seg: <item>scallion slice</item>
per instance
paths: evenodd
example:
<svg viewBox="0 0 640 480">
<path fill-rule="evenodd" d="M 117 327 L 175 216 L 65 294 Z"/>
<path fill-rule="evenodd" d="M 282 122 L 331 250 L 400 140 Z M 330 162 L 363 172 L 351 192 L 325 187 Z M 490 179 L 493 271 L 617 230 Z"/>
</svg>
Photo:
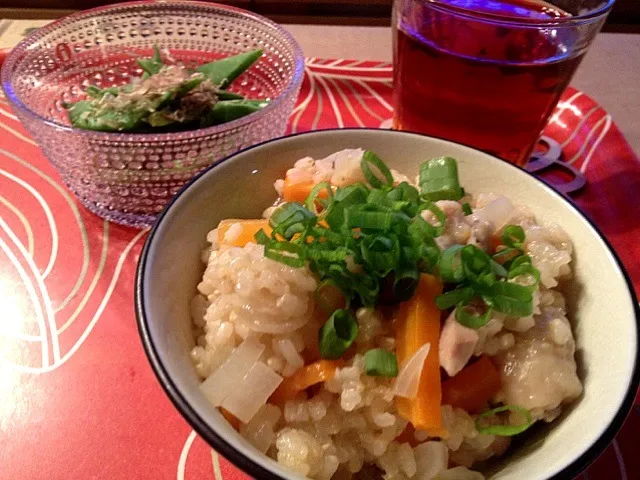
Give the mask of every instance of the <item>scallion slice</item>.
<svg viewBox="0 0 640 480">
<path fill-rule="evenodd" d="M 442 294 L 435 297 L 436 306 L 441 310 L 445 310 L 459 304 L 466 304 L 472 299 L 474 292 L 471 287 L 461 287 Z"/>
<path fill-rule="evenodd" d="M 461 250 L 465 247 L 461 245 L 455 245 L 448 248 L 442 252 L 438 262 L 438 266 L 442 280 L 445 282 L 454 283 L 459 283 L 465 278 L 461 260 Z"/>
<path fill-rule="evenodd" d="M 368 230 L 388 231 L 391 227 L 392 219 L 392 214 L 388 212 L 372 211 L 363 210 L 361 207 L 350 207 L 344 210 L 345 218 L 345 223 L 348 228 L 358 228 Z"/>
<path fill-rule="evenodd" d="M 361 244 L 361 249 L 362 257 L 371 271 L 381 277 L 387 276 L 394 268 L 398 266 L 400 258 L 400 246 L 397 237 L 390 235 L 387 236 L 381 235 L 370 235 L 363 240 Z"/>
<path fill-rule="evenodd" d="M 504 245 L 511 248 L 515 248 L 519 249 L 522 248 L 525 237 L 524 231 L 522 227 L 517 225 L 507 225 L 504 229 L 501 235 L 501 239 Z"/>
<path fill-rule="evenodd" d="M 469 328 L 476 329 L 483 327 L 487 324 L 492 312 L 492 308 L 486 308 L 483 313 L 479 313 L 475 307 L 464 303 L 461 303 L 456 306 L 455 315 L 456 320 L 461 324 Z"/>
<path fill-rule="evenodd" d="M 368 150 L 364 152 L 361 162 L 361 168 L 367 182 L 370 185 L 375 188 L 380 188 L 384 186 L 393 186 L 393 177 L 387 165 L 374 153 Z M 371 167 L 374 167 L 382 177 L 382 179 L 377 175 Z"/>
<path fill-rule="evenodd" d="M 469 282 L 482 288 L 491 286 L 496 281 L 496 277 L 491 259 L 483 250 L 473 245 L 466 245 L 461 251 L 460 256 L 464 275 Z"/>
<path fill-rule="evenodd" d="M 472 214 L 472 210 L 470 204 L 467 202 L 466 202 L 462 204 L 462 210 L 465 216 L 467 216 Z"/>
<path fill-rule="evenodd" d="M 526 409 L 517 405 L 504 405 L 480 414 L 476 419 L 475 424 L 477 431 L 484 434 L 499 436 L 512 436 L 520 434 L 529 428 L 534 422 L 531 413 Z M 507 411 L 517 413 L 523 416 L 524 420 L 521 424 L 515 425 L 492 425 L 483 423 L 484 420 L 495 415 Z"/>
<path fill-rule="evenodd" d="M 378 348 L 367 351 L 364 356 L 365 362 L 365 373 L 370 376 L 397 377 L 398 373 L 398 369 L 397 358 L 393 353 L 383 349 Z"/>
<path fill-rule="evenodd" d="M 304 266 L 306 262 L 305 248 L 295 243 L 270 241 L 265 246 L 265 250 L 264 254 L 266 258 L 269 258 L 292 267 L 297 268 Z"/>
<path fill-rule="evenodd" d="M 420 272 L 417 267 L 401 267 L 395 271 L 393 289 L 394 298 L 399 301 L 405 301 L 411 298 L 415 292 L 416 289 L 419 282 Z"/>
<path fill-rule="evenodd" d="M 335 311 L 319 331 L 319 348 L 321 357 L 325 359 L 335 359 L 340 358 L 351 345 L 355 339 L 358 333 L 358 325 L 349 310 L 343 309 Z"/>
<path fill-rule="evenodd" d="M 498 311 L 514 317 L 525 317 L 531 315 L 533 311 L 532 292 L 530 288 L 511 282 L 501 281 L 495 283 L 484 292 L 482 297 L 486 304 Z"/>
<path fill-rule="evenodd" d="M 308 210 L 312 212 L 316 212 L 316 202 L 320 202 L 326 213 L 328 205 L 332 203 L 334 194 L 331 186 L 329 182 L 321 182 L 316 185 L 313 188 L 306 199 L 304 205 Z M 328 199 L 324 199 L 318 198 L 322 191 L 326 191 Z"/>
<path fill-rule="evenodd" d="M 456 160 L 450 157 L 438 157 L 430 160 L 422 164 L 420 168 L 419 182 L 421 194 L 423 198 L 433 201 L 442 200 L 459 200 L 463 196 L 458 177 L 457 164 Z"/>
<path fill-rule="evenodd" d="M 522 263 L 515 266 L 512 265 L 508 273 L 507 278 L 510 280 L 520 276 L 530 276 L 534 280 L 530 285 L 526 285 L 526 287 L 532 290 L 536 289 L 540 281 L 540 274 L 539 270 L 535 268 L 532 264 L 528 263 Z"/>
</svg>

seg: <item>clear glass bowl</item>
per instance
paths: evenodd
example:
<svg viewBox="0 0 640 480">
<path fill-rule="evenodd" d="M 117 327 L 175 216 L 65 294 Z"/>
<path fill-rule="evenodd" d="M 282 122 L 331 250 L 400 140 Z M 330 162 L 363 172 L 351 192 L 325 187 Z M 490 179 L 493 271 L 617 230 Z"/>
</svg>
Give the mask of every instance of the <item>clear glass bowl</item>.
<svg viewBox="0 0 640 480">
<path fill-rule="evenodd" d="M 303 78 L 304 60 L 300 47 L 286 31 L 271 21 L 246 11 L 221 5 L 185 1 L 151 2 L 145 1 L 108 6 L 73 14 L 36 31 L 17 46 L 5 60 L 1 74 L 2 86 L 16 114 L 59 172 L 64 182 L 89 210 L 114 222 L 140 227 L 150 225 L 169 199 L 190 179 L 204 168 L 237 151 L 257 143 L 283 135 Z M 219 126 L 178 133 L 144 134 L 94 132 L 71 127 L 63 103 L 83 98 L 88 85 L 102 87 L 125 84 L 142 73 L 135 60 L 143 56 L 151 56 L 153 44 L 169 49 L 173 57 L 186 65 L 193 66 L 226 56 L 257 48 L 264 50 L 264 56 L 247 72 L 235 81 L 231 89 L 250 98 L 268 98 L 272 102 L 261 111 Z"/>
</svg>

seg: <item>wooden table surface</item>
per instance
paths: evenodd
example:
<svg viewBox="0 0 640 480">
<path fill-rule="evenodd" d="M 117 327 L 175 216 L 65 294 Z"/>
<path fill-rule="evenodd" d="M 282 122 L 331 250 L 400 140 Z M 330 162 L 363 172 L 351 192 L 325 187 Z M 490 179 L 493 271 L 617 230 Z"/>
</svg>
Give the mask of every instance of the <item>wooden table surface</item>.
<svg viewBox="0 0 640 480">
<path fill-rule="evenodd" d="M 602 33 L 597 37 L 576 74 L 571 84 L 586 93 L 603 106 L 611 115 L 636 153 L 640 155 L 640 35 L 626 34 Z M 300 44 L 307 57 L 391 60 L 391 28 L 381 27 L 327 26 L 301 25 L 285 25 Z"/>
</svg>

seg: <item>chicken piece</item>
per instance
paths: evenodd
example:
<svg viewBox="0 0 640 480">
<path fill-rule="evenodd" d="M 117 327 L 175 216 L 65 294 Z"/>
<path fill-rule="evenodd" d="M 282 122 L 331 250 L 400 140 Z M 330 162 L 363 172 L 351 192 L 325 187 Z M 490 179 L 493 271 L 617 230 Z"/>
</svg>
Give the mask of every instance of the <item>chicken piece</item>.
<svg viewBox="0 0 640 480">
<path fill-rule="evenodd" d="M 453 377 L 465 366 L 473 354 L 477 343 L 479 339 L 478 333 L 474 330 L 460 324 L 455 318 L 455 311 L 449 315 L 442 330 L 439 345 L 439 352 L 440 364 L 445 370 L 449 376 Z"/>
<path fill-rule="evenodd" d="M 575 343 L 570 326 L 563 309 L 553 306 L 544 306 L 541 314 L 534 317 L 536 322 L 535 326 L 525 332 L 515 334 L 516 342 L 514 346 L 500 353 L 494 357 L 501 371 L 502 389 L 502 396 L 505 404 L 516 404 L 531 411 L 534 418 L 550 421 L 560 414 L 562 406 L 576 399 L 582 393 L 582 385 L 577 373 L 577 368 L 574 356 L 575 352 Z"/>
</svg>

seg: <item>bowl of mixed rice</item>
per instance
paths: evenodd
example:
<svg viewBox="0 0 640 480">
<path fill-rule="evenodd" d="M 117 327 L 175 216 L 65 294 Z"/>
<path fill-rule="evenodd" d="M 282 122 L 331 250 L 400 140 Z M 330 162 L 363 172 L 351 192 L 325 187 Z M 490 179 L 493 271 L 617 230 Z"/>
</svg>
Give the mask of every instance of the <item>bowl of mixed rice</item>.
<svg viewBox="0 0 640 480">
<path fill-rule="evenodd" d="M 210 445 L 250 475 L 259 478 L 469 480 L 571 478 L 587 466 L 613 438 L 630 409 L 638 386 L 638 302 L 624 269 L 604 237 L 569 201 L 526 172 L 472 148 L 412 133 L 360 129 L 313 132 L 267 142 L 234 155 L 195 178 L 172 201 L 154 225 L 141 255 L 136 283 L 136 308 L 142 341 L 156 376 L 181 414 Z"/>
</svg>

